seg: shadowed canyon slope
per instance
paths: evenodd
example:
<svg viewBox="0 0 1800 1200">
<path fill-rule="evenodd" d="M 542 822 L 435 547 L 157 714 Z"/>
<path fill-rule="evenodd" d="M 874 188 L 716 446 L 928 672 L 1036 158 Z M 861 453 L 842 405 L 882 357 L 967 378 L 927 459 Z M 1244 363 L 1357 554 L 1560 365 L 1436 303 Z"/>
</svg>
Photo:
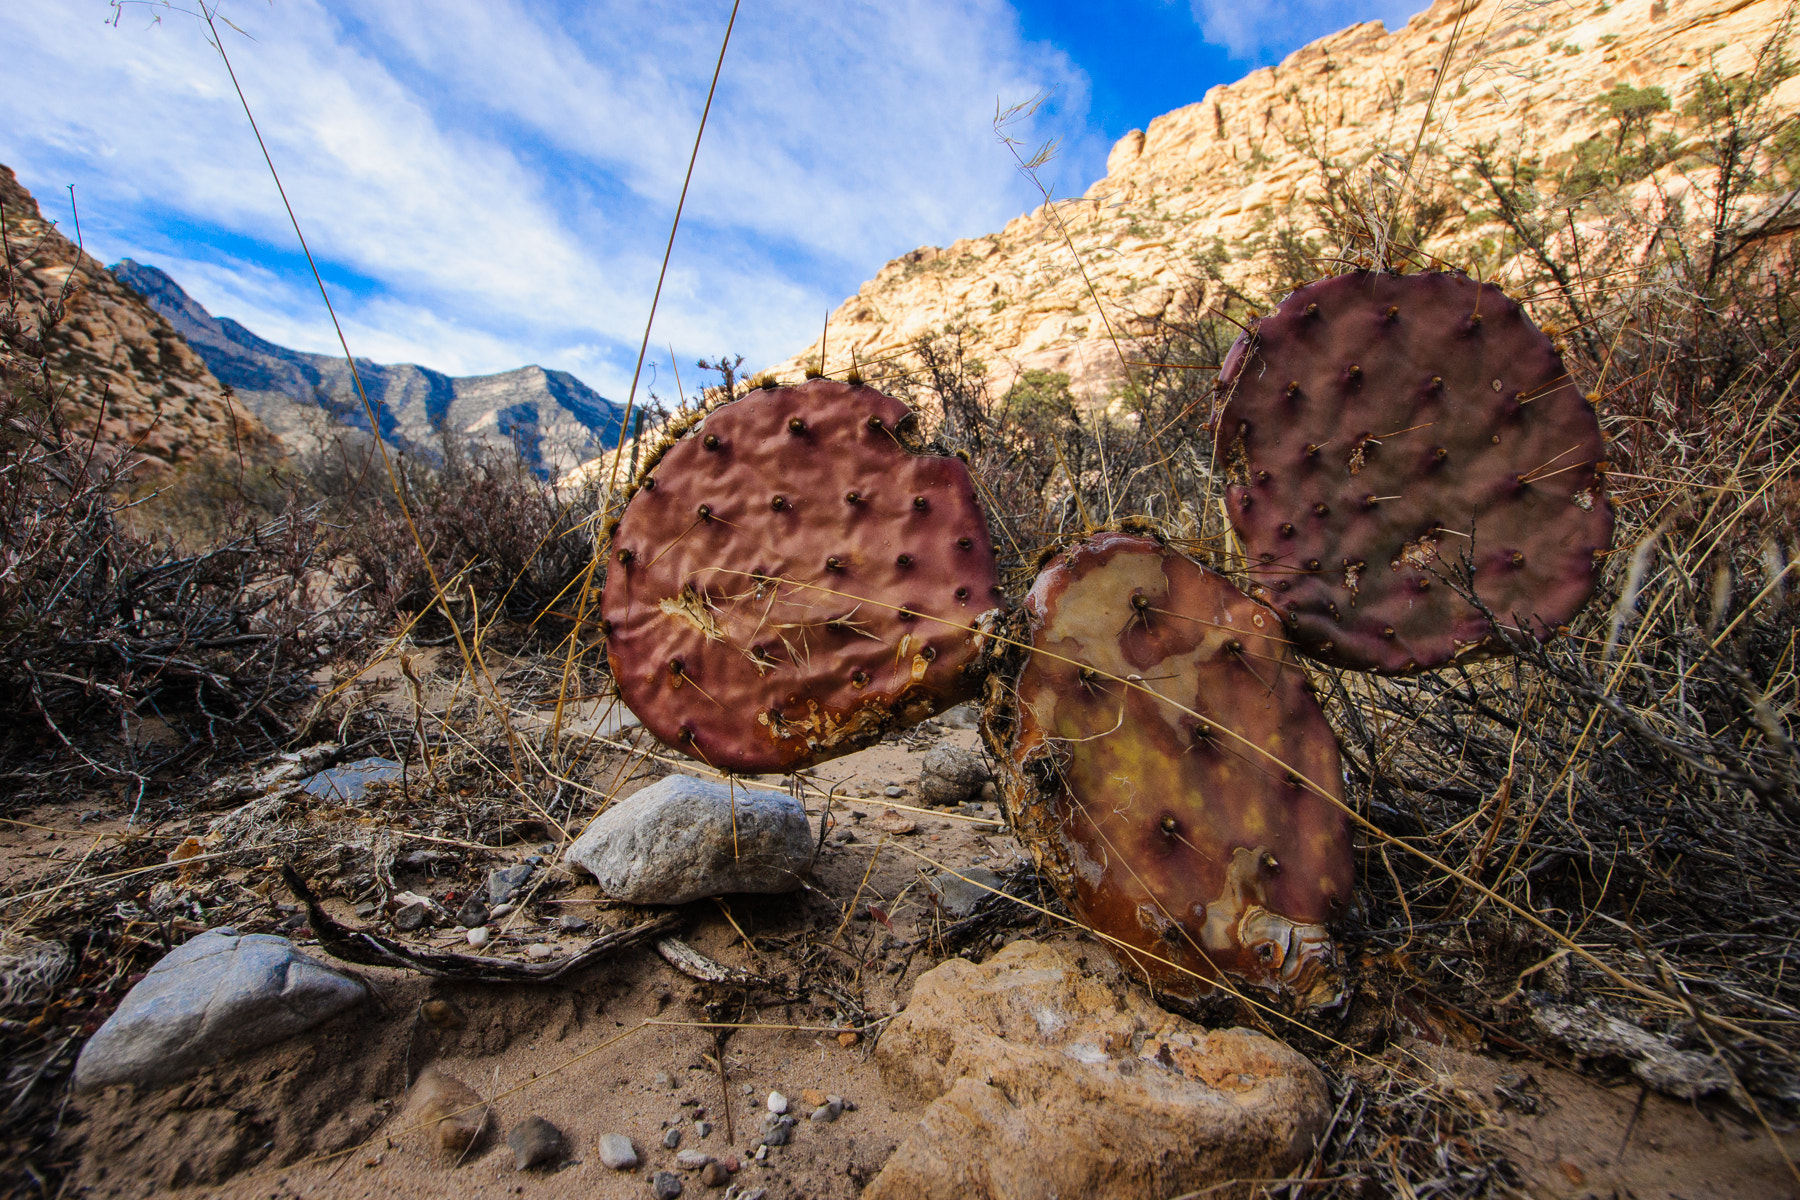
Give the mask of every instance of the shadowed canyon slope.
<svg viewBox="0 0 1800 1200">
<path fill-rule="evenodd" d="M 1124 335 L 1176 314 L 1204 269 L 1216 277 L 1209 302 L 1228 284 L 1260 302 L 1270 299 L 1269 254 L 1280 245 L 1333 253 L 1314 208 L 1331 170 L 1366 188 L 1369 167 L 1396 180 L 1416 139 L 1421 147 L 1411 187 L 1445 197 L 1449 208 L 1422 248 L 1456 266 L 1506 282 L 1509 263 L 1499 229 L 1485 214 L 1477 182 L 1444 171 L 1482 145 L 1502 160 L 1537 161 L 1552 170 L 1577 158 L 1584 141 L 1615 136 L 1618 120 L 1603 98 L 1618 85 L 1663 89 L 1673 108 L 1654 117 L 1653 130 L 1686 141 L 1696 131 L 1680 110 L 1705 72 L 1727 77 L 1752 71 L 1757 53 L 1791 19 L 1783 0 L 1623 0 L 1617 3 L 1520 3 L 1515 0 L 1440 0 L 1396 32 L 1370 21 L 1321 39 L 1121 138 L 1110 154 L 1106 175 L 1078 198 L 1059 200 L 1013 220 L 999 233 L 919 249 L 892 261 L 831 315 L 827 331 L 828 373 L 900 354 L 922 336 L 961 325 L 966 349 L 984 361 L 1000 386 L 1027 367 L 1066 371 L 1079 392 L 1098 398 L 1118 382 L 1121 366 L 1105 322 Z M 1658 185 L 1672 198 L 1687 190 L 1678 162 L 1639 188 L 1648 203 Z M 1766 98 L 1771 112 L 1800 110 L 1800 77 L 1792 77 Z M 785 380 L 820 364 L 820 342 L 773 368 Z M 1314 275 L 1332 270 L 1320 257 Z"/>
</svg>

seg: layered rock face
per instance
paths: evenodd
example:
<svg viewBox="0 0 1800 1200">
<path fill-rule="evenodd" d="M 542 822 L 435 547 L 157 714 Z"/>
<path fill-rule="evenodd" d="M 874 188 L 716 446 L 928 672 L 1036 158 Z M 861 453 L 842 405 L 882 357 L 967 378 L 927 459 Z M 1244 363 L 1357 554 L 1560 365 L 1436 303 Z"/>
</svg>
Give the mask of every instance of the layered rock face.
<svg viewBox="0 0 1800 1200">
<path fill-rule="evenodd" d="M 386 440 L 430 461 L 439 460 L 443 434 L 499 446 L 516 446 L 530 465 L 547 475 L 563 473 L 617 442 L 622 409 L 570 374 L 533 365 L 487 376 L 453 377 L 415 364 L 379 364 L 358 358 L 357 369 Z M 165 316 L 240 399 L 300 453 L 316 452 L 342 436 L 358 447 L 367 439 L 369 422 L 343 357 L 298 351 L 266 341 L 231 318 L 215 317 L 162 270 L 126 259 L 111 269 Z"/>
<path fill-rule="evenodd" d="M 1405 157 L 1424 128 L 1418 177 L 1478 143 L 1497 142 L 1499 153 L 1556 161 L 1592 137 L 1613 137 L 1617 122 L 1601 98 L 1618 84 L 1662 88 L 1678 111 L 1702 73 L 1743 74 L 1783 20 L 1784 0 L 1645 0 L 1523 7 L 1504 0 L 1441 0 L 1394 32 L 1373 21 L 1334 34 L 1128 134 L 1112 150 L 1105 175 L 1080 198 L 1056 201 L 1012 221 L 999 233 L 916 250 L 891 262 L 832 314 L 826 334 L 829 374 L 903 352 L 919 337 L 961 324 L 968 351 L 984 360 L 999 387 L 1028 367 L 1066 371 L 1080 395 L 1102 397 L 1122 374 L 1103 316 L 1122 334 L 1176 311 L 1196 276 L 1196 259 L 1208 259 L 1223 279 L 1259 296 L 1266 282 L 1266 253 L 1281 232 L 1318 233 L 1308 202 L 1324 192 L 1320 158 L 1355 166 L 1381 150 Z M 1467 211 L 1454 211 L 1425 247 L 1452 263 L 1498 270 L 1504 263 L 1469 263 L 1467 250 L 1495 230 Z M 817 340 L 773 371 L 786 380 L 821 362 Z M 1768 98 L 1773 112 L 1800 111 L 1800 77 L 1794 77 Z M 1677 115 L 1662 114 L 1656 128 L 1688 137 L 1692 128 Z"/>
<path fill-rule="evenodd" d="M 228 397 L 224 387 L 171 324 L 98 262 L 86 256 L 42 216 L 35 201 L 10 169 L 0 164 L 0 198 L 7 244 L 16 269 L 13 305 L 28 329 L 36 328 L 44 303 L 62 298 L 67 316 L 44 338 L 53 377 L 62 388 L 63 418 L 71 428 L 95 436 L 102 445 L 132 452 L 152 472 L 205 456 L 243 453 L 255 459 L 276 451 L 280 445 L 263 423 Z"/>
</svg>

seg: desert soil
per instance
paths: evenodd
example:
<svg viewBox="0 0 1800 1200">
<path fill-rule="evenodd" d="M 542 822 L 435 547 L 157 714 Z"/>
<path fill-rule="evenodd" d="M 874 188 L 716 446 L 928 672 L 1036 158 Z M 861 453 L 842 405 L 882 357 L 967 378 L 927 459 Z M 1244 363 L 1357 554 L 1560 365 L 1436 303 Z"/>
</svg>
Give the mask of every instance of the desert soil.
<svg viewBox="0 0 1800 1200">
<path fill-rule="evenodd" d="M 1082 933 L 1030 907 L 996 904 L 973 929 L 954 930 L 924 881 L 942 868 L 1022 869 L 1026 860 L 989 803 L 913 812 L 921 755 L 942 742 L 976 750 L 975 732 L 934 724 L 817 769 L 816 783 L 832 793 L 830 827 L 810 880 L 796 893 L 686 905 L 679 937 L 714 961 L 765 977 L 771 986 L 745 989 L 696 982 L 644 945 L 553 984 L 496 986 L 429 979 L 410 971 L 357 967 L 378 1001 L 289 1042 L 159 1091 L 116 1088 L 71 1102 L 63 1135 L 79 1142 L 83 1161 L 70 1195 L 138 1198 L 180 1187 L 195 1197 L 250 1198 L 647 1197 L 656 1170 L 679 1173 L 689 1196 L 712 1195 L 663 1142 L 678 1130 L 682 1149 L 738 1158 L 737 1189 L 766 1188 L 769 1200 L 854 1198 L 911 1131 L 924 1101 L 886 1089 L 870 1053 L 887 1017 L 903 1009 L 916 977 L 953 953 L 980 960 L 1014 937 L 1081 939 Z M 1672 1103 L 1627 1083 L 1610 1086 L 1542 1058 L 1514 1057 L 1434 1028 L 1426 1039 L 1398 1039 L 1350 1073 L 1396 1064 L 1481 1111 L 1535 1197 L 1766 1197 L 1792 1195 L 1791 1179 L 1769 1139 L 1732 1108 Z M 311 940 L 270 871 L 147 873 L 142 905 L 156 882 L 174 882 L 176 906 L 149 935 L 177 944 L 206 925 L 180 904 L 192 896 L 247 932 L 286 931 L 306 946 Z M 595 932 L 642 919 L 574 877 L 543 871 L 535 898 L 503 921 L 490 952 L 519 957 L 535 941 L 569 953 Z M 0 829 L 0 868 L 53 886 L 98 838 L 128 836 L 122 818 L 46 808 Z M 444 1156 L 407 1111 L 408 1083 L 429 1063 L 491 1100 L 496 1130 L 461 1160 Z M 540 852 L 543 839 L 485 849 L 438 837 L 398 848 L 447 851 L 423 869 L 394 867 L 394 883 L 440 897 L 474 887 L 490 868 Z M 569 1160 L 553 1171 L 516 1172 L 504 1133 L 533 1114 L 551 1120 L 569 1139 Z M 754 1158 L 770 1091 L 791 1097 L 800 1120 L 791 1143 Z M 608 1132 L 629 1135 L 642 1157 L 638 1169 L 618 1173 L 601 1164 L 595 1145 Z M 807 1120 L 803 1092 L 840 1094 L 856 1106 L 833 1124 Z M 463 949 L 461 928 L 449 923 L 412 937 L 434 949 Z M 674 767 L 638 759 L 617 791 L 625 795 Z M 345 925 L 387 927 L 340 896 L 326 905 Z M 572 914 L 593 922 L 584 934 L 560 932 L 547 923 Z M 804 799 L 816 827 L 827 814 L 824 796 L 810 789 Z M 364 814 L 337 814 L 336 837 Z M 1031 903 L 1048 903 L 1021 870 Z"/>
</svg>

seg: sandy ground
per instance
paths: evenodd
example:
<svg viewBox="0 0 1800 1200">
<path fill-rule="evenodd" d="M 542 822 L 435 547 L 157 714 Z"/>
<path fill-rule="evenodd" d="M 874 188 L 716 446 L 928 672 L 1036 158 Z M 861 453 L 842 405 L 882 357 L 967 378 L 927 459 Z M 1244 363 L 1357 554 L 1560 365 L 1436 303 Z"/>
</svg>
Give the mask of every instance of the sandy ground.
<svg viewBox="0 0 1800 1200">
<path fill-rule="evenodd" d="M 974 933 L 945 944 L 947 921 L 924 882 L 941 867 L 1010 869 L 1024 860 L 991 804 L 907 812 L 923 752 L 942 742 L 975 748 L 974 731 L 933 726 L 818 768 L 819 786 L 832 792 L 830 825 L 811 880 L 797 893 L 686 905 L 679 937 L 714 961 L 765 976 L 772 986 L 748 990 L 697 982 L 642 946 L 555 984 L 498 986 L 435 981 L 407 971 L 357 967 L 379 1000 L 297 1039 L 169 1088 L 142 1094 L 122 1088 L 74 1100 L 64 1135 L 81 1140 L 84 1159 L 72 1196 L 139 1197 L 181 1188 L 194 1197 L 240 1198 L 648 1197 L 654 1171 L 679 1173 L 689 1196 L 712 1195 L 663 1142 L 670 1129 L 680 1132 L 680 1148 L 738 1160 L 737 1191 L 764 1187 L 770 1200 L 854 1198 L 911 1130 L 922 1104 L 885 1088 L 869 1052 L 887 1017 L 903 1008 L 916 977 L 953 952 L 980 959 L 1011 938 L 1081 936 L 1031 909 L 1009 905 Z M 1484 1114 L 1536 1197 L 1767 1197 L 1793 1195 L 1792 1181 L 1770 1141 L 1740 1112 L 1646 1097 L 1639 1113 L 1636 1086 L 1608 1088 L 1554 1064 L 1413 1041 L 1389 1047 L 1413 1071 L 1456 1091 Z M 569 953 L 598 929 L 639 919 L 572 877 L 558 879 L 507 920 L 489 952 L 519 956 L 535 941 Z M 47 810 L 0 831 L 0 868 L 48 887 L 65 877 L 96 838 L 124 834 L 122 819 Z M 406 1109 L 408 1084 L 427 1063 L 471 1086 L 492 1102 L 495 1131 L 460 1160 L 442 1155 Z M 571 1153 L 560 1169 L 517 1173 L 503 1135 L 534 1114 L 565 1133 Z M 542 848 L 524 843 L 477 854 L 442 878 L 396 874 L 395 882 L 444 892 Z M 800 1121 L 791 1144 L 754 1159 L 771 1090 L 793 1097 Z M 629 1135 L 643 1160 L 637 1169 L 618 1173 L 600 1163 L 595 1145 L 608 1132 Z M 844 1096 L 856 1106 L 834 1123 L 811 1122 L 799 1097 L 809 1089 Z M 286 895 L 266 887 L 261 915 L 238 926 L 261 932 L 293 920 Z M 258 889 L 255 871 L 216 876 L 210 894 Z M 345 924 L 382 926 L 340 896 L 326 905 Z M 463 948 L 455 926 L 419 936 L 437 949 Z M 176 915 L 166 931 L 176 943 L 205 925 Z M 594 923 L 579 937 L 548 923 L 571 914 Z M 806 795 L 815 828 L 827 817 L 823 796 Z M 661 767 L 623 784 L 622 794 L 665 772 Z M 882 794 L 891 784 L 908 790 L 895 801 Z"/>
</svg>

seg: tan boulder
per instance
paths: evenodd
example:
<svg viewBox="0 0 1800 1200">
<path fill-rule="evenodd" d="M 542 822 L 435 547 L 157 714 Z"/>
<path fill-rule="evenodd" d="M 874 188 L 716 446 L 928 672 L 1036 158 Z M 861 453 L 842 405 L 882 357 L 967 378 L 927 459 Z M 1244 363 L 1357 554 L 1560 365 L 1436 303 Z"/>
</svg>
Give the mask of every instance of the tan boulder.
<svg viewBox="0 0 1800 1200">
<path fill-rule="evenodd" d="M 1159 1200 L 1230 1180 L 1275 1178 L 1305 1162 L 1328 1117 L 1328 1093 L 1321 1073 L 1296 1051 L 1249 1029 L 1210 1030 L 1157 1008 L 1123 977 L 1112 958 L 1096 947 L 1019 941 L 979 965 L 957 958 L 919 977 L 910 1003 L 877 1044 L 876 1057 L 886 1083 L 930 1102 L 921 1120 L 863 1195 L 865 1200 L 1035 1200 L 1047 1196 Z"/>
</svg>

